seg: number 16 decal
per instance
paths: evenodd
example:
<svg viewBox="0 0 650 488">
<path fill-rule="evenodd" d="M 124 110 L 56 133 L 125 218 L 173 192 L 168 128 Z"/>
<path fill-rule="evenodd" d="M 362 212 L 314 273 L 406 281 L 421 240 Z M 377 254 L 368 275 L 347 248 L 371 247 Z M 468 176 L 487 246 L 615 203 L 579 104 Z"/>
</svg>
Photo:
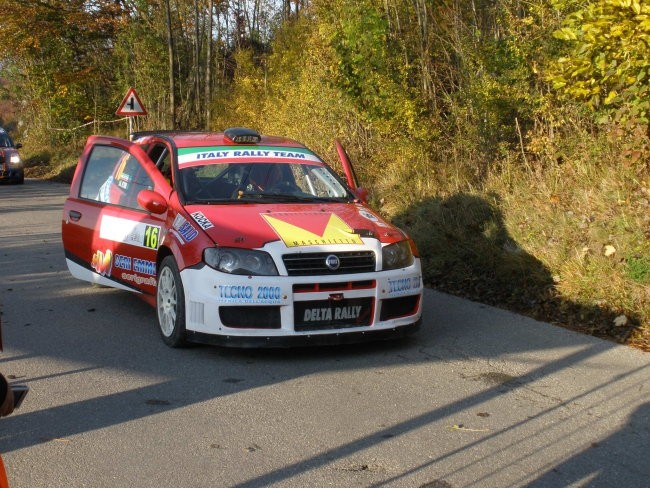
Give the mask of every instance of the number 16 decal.
<svg viewBox="0 0 650 488">
<path fill-rule="evenodd" d="M 158 243 L 160 227 L 154 226 L 146 226 L 144 236 L 145 237 L 144 242 L 144 247 L 154 249 L 158 249 Z"/>
</svg>

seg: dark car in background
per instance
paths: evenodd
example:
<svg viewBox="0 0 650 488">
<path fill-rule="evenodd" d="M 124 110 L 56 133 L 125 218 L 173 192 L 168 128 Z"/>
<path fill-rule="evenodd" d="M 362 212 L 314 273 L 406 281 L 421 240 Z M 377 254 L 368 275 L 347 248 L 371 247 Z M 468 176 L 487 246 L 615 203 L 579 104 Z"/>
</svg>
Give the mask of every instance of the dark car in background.
<svg viewBox="0 0 650 488">
<path fill-rule="evenodd" d="M 20 184 L 24 183 L 24 164 L 17 150 L 21 148 L 23 144 L 15 144 L 5 130 L 0 127 L 0 182 L 8 181 Z"/>
</svg>

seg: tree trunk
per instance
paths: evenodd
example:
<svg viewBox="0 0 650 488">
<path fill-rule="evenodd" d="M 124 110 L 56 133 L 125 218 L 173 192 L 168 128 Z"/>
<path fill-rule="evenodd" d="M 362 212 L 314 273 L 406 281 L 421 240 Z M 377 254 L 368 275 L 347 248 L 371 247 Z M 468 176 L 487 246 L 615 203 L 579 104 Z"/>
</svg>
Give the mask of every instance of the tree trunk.
<svg viewBox="0 0 650 488">
<path fill-rule="evenodd" d="M 205 121 L 204 126 L 206 130 L 210 130 L 211 122 L 211 99 L 212 83 L 211 79 L 212 53 L 212 49 L 213 41 L 212 37 L 213 25 L 213 14 L 214 4 L 213 0 L 209 0 L 208 5 L 208 21 L 207 30 L 206 63 L 205 86 Z"/>
<path fill-rule="evenodd" d="M 169 84 L 170 114 L 169 112 L 170 120 L 170 127 L 172 130 L 176 128 L 176 113 L 175 88 L 174 65 L 175 52 L 172 25 L 170 2 L 169 0 L 165 0 L 168 41 L 169 71 Z"/>
<path fill-rule="evenodd" d="M 191 106 L 193 107 L 194 117 L 196 117 L 196 127 L 198 128 L 202 125 L 200 120 L 203 114 L 201 107 L 201 68 L 200 55 L 201 47 L 200 43 L 201 39 L 201 25 L 198 0 L 194 0 L 195 26 L 194 53 L 194 69 L 192 70 L 194 77 L 194 102 Z"/>
</svg>

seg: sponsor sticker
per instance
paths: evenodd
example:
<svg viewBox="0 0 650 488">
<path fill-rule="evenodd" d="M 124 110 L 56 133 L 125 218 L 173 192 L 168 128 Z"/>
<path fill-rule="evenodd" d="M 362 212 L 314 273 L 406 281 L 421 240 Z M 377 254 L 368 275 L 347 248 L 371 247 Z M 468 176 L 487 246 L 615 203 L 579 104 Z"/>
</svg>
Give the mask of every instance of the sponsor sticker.
<svg viewBox="0 0 650 488">
<path fill-rule="evenodd" d="M 181 243 L 187 242 L 191 242 L 198 234 L 198 230 L 190 223 L 180 214 L 177 214 L 174 220 L 173 225 L 173 229 L 175 229 L 181 237 Z"/>
<path fill-rule="evenodd" d="M 100 226 L 100 238 L 123 243 L 149 249 L 157 249 L 159 245 L 160 235 L 160 226 L 150 225 L 146 223 L 113 216 L 103 215 Z"/>
<path fill-rule="evenodd" d="M 107 250 L 103 252 L 99 250 L 95 251 L 92 257 L 91 263 L 91 267 L 98 273 L 103 276 L 110 276 L 112 268 L 112 259 L 113 255 L 111 250 L 107 249 Z"/>
<path fill-rule="evenodd" d="M 118 254 L 115 254 L 113 258 L 113 267 L 126 271 L 131 271 L 151 276 L 156 276 L 157 272 L 156 267 L 156 263 L 153 261 L 130 257 Z"/>
<path fill-rule="evenodd" d="M 294 302 L 294 317 L 296 330 L 316 330 L 316 328 L 341 328 L 367 326 L 372 322 L 372 308 L 373 300 L 370 296 L 364 298 L 350 298 L 339 301 L 324 300 L 300 302 Z"/>
<path fill-rule="evenodd" d="M 205 161 L 229 161 L 259 159 L 268 160 L 280 159 L 285 160 L 289 159 L 305 161 L 322 162 L 316 155 L 309 151 L 301 148 L 288 148 L 257 146 L 239 146 L 235 149 L 231 146 L 216 146 L 214 147 L 204 147 L 184 148 L 178 149 L 178 162 L 179 166 L 191 163 L 199 163 Z"/>
<path fill-rule="evenodd" d="M 115 267 L 123 270 L 130 271 L 132 268 L 132 258 L 127 256 L 116 254 L 114 258 L 114 265 Z"/>
<path fill-rule="evenodd" d="M 391 226 L 378 217 L 371 212 L 364 208 L 360 207 L 358 211 L 361 216 L 371 221 L 377 225 L 381 227 L 389 227 Z"/>
<path fill-rule="evenodd" d="M 117 180 L 117 185 L 121 188 L 127 190 L 129 185 L 131 181 L 131 175 L 124 173 L 129 159 L 125 157 L 121 163 L 117 171 L 115 176 L 115 180 Z"/>
<path fill-rule="evenodd" d="M 319 308 L 311 308 L 305 309 L 304 313 L 303 322 L 314 322 L 347 320 L 356 319 L 359 317 L 362 309 L 362 305 L 352 305 L 348 306 Z"/>
<path fill-rule="evenodd" d="M 420 289 L 421 285 L 421 276 L 412 276 L 414 277 L 409 277 L 394 279 L 388 279 L 388 294 L 392 296 L 397 296 L 409 294 Z"/>
<path fill-rule="evenodd" d="M 219 285 L 217 288 L 217 296 L 220 301 L 226 303 L 266 304 L 280 304 L 282 295 L 280 286 L 264 286 L 242 285 Z"/>
<path fill-rule="evenodd" d="M 129 184 L 131 180 L 132 179 L 130 175 L 125 173 L 122 173 L 118 181 L 118 186 L 123 189 L 128 189 Z"/>
<path fill-rule="evenodd" d="M 314 212 L 310 213 L 275 213 L 271 216 L 267 214 L 260 214 L 274 230 L 287 247 L 340 244 L 363 244 L 361 238 L 339 217 L 335 213 Z"/>
<path fill-rule="evenodd" d="M 152 261 L 137 258 L 133 258 L 133 266 L 132 270 L 137 273 L 146 274 L 146 275 L 155 276 L 156 274 L 156 263 Z"/>
<path fill-rule="evenodd" d="M 202 212 L 198 211 L 191 214 L 191 215 L 199 226 L 204 230 L 214 227 L 212 223 Z"/>
<path fill-rule="evenodd" d="M 152 277 L 144 277 L 131 273 L 122 272 L 121 276 L 121 280 L 128 281 L 136 283 L 138 285 L 143 285 L 156 286 L 156 278 Z"/>
</svg>

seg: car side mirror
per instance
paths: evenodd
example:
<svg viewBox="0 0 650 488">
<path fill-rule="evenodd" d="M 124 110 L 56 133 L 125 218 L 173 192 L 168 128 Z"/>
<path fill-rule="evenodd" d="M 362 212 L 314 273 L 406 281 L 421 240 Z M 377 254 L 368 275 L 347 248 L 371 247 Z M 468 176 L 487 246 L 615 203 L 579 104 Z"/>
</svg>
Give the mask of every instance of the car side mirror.
<svg viewBox="0 0 650 488">
<path fill-rule="evenodd" d="M 16 148 L 14 149 L 21 149 L 23 147 L 22 143 L 16 143 L 14 147 Z"/>
<path fill-rule="evenodd" d="M 360 187 L 359 187 L 354 190 L 354 194 L 363 202 L 367 202 L 368 196 L 368 190 L 364 188 Z"/>
<path fill-rule="evenodd" d="M 140 191 L 137 196 L 137 201 L 140 206 L 145 209 L 151 213 L 156 214 L 161 214 L 167 211 L 168 207 L 168 204 L 164 197 L 158 193 L 154 191 L 145 189 Z"/>
</svg>

